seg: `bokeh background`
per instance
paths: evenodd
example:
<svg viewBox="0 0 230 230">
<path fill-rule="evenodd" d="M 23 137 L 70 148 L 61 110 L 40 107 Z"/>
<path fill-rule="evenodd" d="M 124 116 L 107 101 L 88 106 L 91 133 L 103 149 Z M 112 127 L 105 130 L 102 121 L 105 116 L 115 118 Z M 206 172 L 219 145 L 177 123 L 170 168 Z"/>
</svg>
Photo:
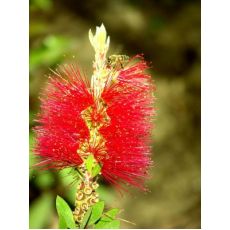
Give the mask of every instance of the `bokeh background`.
<svg viewBox="0 0 230 230">
<path fill-rule="evenodd" d="M 130 194 L 119 195 L 110 185 L 104 183 L 100 189 L 101 197 L 110 206 L 125 209 L 119 216 L 136 224 L 122 222 L 121 228 L 200 228 L 201 217 L 200 174 L 200 81 L 200 1 L 192 0 L 141 0 L 110 0 L 104 1 L 100 0 L 88 1 L 66 0 L 30 0 L 30 140 L 31 148 L 34 141 L 31 129 L 35 124 L 34 119 L 36 114 L 39 110 L 39 93 L 46 83 L 50 68 L 56 69 L 58 64 L 76 61 L 89 76 L 92 72 L 92 62 L 94 53 L 88 39 L 88 30 L 99 26 L 103 22 L 111 39 L 110 54 L 126 54 L 130 56 L 140 53 L 144 53 L 147 60 L 152 62 L 153 68 L 151 72 L 157 86 L 156 98 L 157 116 L 155 122 L 156 126 L 152 133 L 153 141 L 153 159 L 156 165 L 151 171 L 152 178 L 146 183 L 152 192 L 144 193 L 134 189 L 130 189 Z M 57 228 L 57 217 L 55 209 L 55 200 L 57 193 L 65 198 L 73 208 L 75 188 L 71 183 L 72 179 L 65 170 L 59 173 L 51 171 L 39 172 L 30 168 L 30 217 L 29 221 L 30 228 Z M 30 165 L 34 165 L 34 158 L 30 150 Z"/>
</svg>

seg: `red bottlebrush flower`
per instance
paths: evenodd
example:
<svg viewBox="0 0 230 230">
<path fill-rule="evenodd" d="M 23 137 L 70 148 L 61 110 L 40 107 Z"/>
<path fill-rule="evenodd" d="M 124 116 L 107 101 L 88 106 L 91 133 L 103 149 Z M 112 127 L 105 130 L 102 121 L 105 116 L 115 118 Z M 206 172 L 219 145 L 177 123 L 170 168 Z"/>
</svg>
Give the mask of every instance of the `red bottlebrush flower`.
<svg viewBox="0 0 230 230">
<path fill-rule="evenodd" d="M 81 158 L 76 152 L 81 142 L 88 138 L 89 134 L 88 130 L 84 121 L 81 117 L 81 112 L 93 103 L 93 99 L 88 89 L 90 85 L 86 78 L 83 78 L 78 70 L 75 66 L 71 65 L 62 69 L 62 76 L 58 73 L 56 73 L 56 77 L 49 79 L 48 86 L 43 93 L 41 100 L 41 112 L 38 116 L 37 122 L 41 123 L 34 128 L 36 139 L 36 145 L 34 149 L 35 154 L 41 157 L 42 161 L 37 165 L 42 166 L 45 166 L 53 168 L 60 168 L 79 165 L 83 162 Z"/>
<path fill-rule="evenodd" d="M 153 102 L 154 100 L 153 95 L 154 87 L 150 75 L 143 72 L 147 69 L 146 62 L 142 59 L 130 66 L 120 70 L 116 80 L 110 84 L 106 84 L 101 95 L 107 113 L 106 118 L 103 111 L 97 108 L 98 101 L 94 101 L 93 91 L 85 77 L 82 77 L 77 68 L 72 65 L 66 67 L 55 77 L 50 78 L 48 86 L 44 92 L 41 99 L 41 112 L 38 117 L 39 126 L 35 127 L 36 141 L 35 152 L 42 159 L 39 165 L 55 168 L 72 167 L 77 167 L 83 163 L 82 156 L 78 151 L 82 144 L 88 143 L 90 135 L 90 130 L 83 118 L 82 112 L 90 108 L 92 112 L 87 115 L 91 122 L 92 126 L 98 122 L 107 124 L 98 128 L 103 139 L 93 146 L 89 145 L 87 151 L 93 154 L 96 160 L 102 164 L 102 175 L 109 181 L 116 184 L 120 182 L 127 183 L 143 189 L 143 182 L 147 175 L 147 171 L 151 163 L 150 155 L 151 151 L 150 142 L 150 132 L 152 128 L 152 118 L 154 114 Z"/>
<path fill-rule="evenodd" d="M 147 171 L 151 163 L 150 155 L 151 149 L 150 131 L 152 130 L 152 119 L 154 114 L 154 110 L 153 106 L 154 98 L 153 96 L 154 88 L 150 75 L 144 73 L 144 71 L 147 67 L 146 63 L 142 60 L 132 66 L 121 71 L 118 77 L 118 82 L 104 91 L 102 97 L 108 104 L 107 113 L 111 120 L 111 125 L 102 128 L 101 132 L 106 140 L 106 144 L 110 158 L 104 160 L 103 164 L 102 173 L 106 179 L 115 183 L 117 180 L 131 184 L 138 187 L 143 188 L 143 182 L 147 175 Z"/>
<path fill-rule="evenodd" d="M 155 89 L 151 77 L 145 71 L 148 67 L 142 56 L 137 56 L 132 59 L 125 55 L 112 55 L 107 58 L 107 52 L 109 48 L 110 39 L 107 35 L 103 23 L 100 27 L 96 27 L 95 35 L 89 30 L 89 40 L 95 52 L 95 59 L 93 63 L 93 72 L 90 83 L 80 72 L 75 65 L 65 65 L 49 79 L 48 84 L 41 97 L 41 111 L 37 119 L 38 125 L 34 128 L 36 139 L 34 150 L 40 161 L 37 165 L 43 168 L 52 168 L 61 169 L 69 166 L 77 169 L 79 182 L 77 188 L 73 218 L 80 228 L 90 207 L 94 210 L 94 205 L 99 202 L 99 195 L 97 189 L 99 185 L 97 181 L 98 175 L 102 174 L 106 180 L 124 189 L 124 185 L 132 185 L 144 190 L 144 181 L 149 176 L 147 172 L 151 163 L 150 155 L 151 151 L 151 142 L 150 133 L 152 129 L 152 120 L 155 111 L 153 106 L 154 98 L 153 93 Z"/>
</svg>

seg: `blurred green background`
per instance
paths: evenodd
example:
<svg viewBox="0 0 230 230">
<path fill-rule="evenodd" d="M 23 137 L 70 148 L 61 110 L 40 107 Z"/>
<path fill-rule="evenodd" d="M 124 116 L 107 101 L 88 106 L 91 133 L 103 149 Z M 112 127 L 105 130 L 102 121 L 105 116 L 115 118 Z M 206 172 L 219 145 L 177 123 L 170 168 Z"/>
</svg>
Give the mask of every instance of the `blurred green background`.
<svg viewBox="0 0 230 230">
<path fill-rule="evenodd" d="M 65 0 L 30 0 L 30 140 L 30 146 L 33 146 L 33 135 L 31 128 L 36 124 L 33 120 L 39 109 L 39 93 L 47 81 L 46 75 L 50 73 L 49 68 L 55 69 L 58 64 L 76 61 L 86 73 L 90 76 L 92 72 L 92 62 L 94 53 L 88 39 L 88 32 L 90 28 L 95 32 L 95 26 L 99 26 L 103 22 L 111 39 L 110 54 L 126 54 L 130 56 L 140 53 L 144 53 L 147 60 L 153 64 L 152 74 L 157 86 L 157 116 L 152 136 L 154 141 L 153 145 L 154 151 L 152 157 L 155 163 L 151 173 L 152 177 L 147 183 L 151 193 L 144 193 L 134 189 L 130 189 L 130 194 L 119 195 L 110 185 L 104 183 L 101 187 L 101 197 L 110 207 L 119 207 L 124 209 L 120 217 L 135 223 L 136 226 L 122 221 L 121 228 L 200 228 L 201 215 L 200 176 L 200 63 L 200 1 L 192 0 L 163 0 L 159 1 L 115 0 L 103 1 L 99 0 L 89 1 Z M 57 217 L 55 209 L 55 200 L 57 193 L 65 198 L 73 207 L 75 188 L 71 183 L 73 179 L 64 171 L 59 173 L 52 171 L 36 171 L 32 168 L 30 172 L 30 228 L 57 228 Z M 30 166 L 34 163 L 32 152 L 30 152 Z"/>
</svg>

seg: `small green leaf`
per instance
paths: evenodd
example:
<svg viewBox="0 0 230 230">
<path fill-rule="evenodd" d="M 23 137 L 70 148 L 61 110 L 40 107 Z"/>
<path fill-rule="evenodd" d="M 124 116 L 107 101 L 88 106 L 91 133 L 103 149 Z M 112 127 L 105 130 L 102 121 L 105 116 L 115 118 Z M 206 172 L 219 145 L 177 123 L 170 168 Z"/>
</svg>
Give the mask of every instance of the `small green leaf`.
<svg viewBox="0 0 230 230">
<path fill-rule="evenodd" d="M 89 155 L 85 162 L 86 168 L 87 169 L 90 174 L 91 172 L 93 167 L 94 159 L 93 155 Z"/>
<path fill-rule="evenodd" d="M 89 208 L 84 217 L 83 218 L 81 225 L 80 223 L 80 228 L 83 229 L 84 229 L 88 222 L 91 215 L 92 209 L 93 208 Z"/>
<path fill-rule="evenodd" d="M 67 229 L 67 225 L 65 220 L 63 216 L 60 215 L 59 218 L 59 222 L 58 220 L 59 224 L 57 225 L 59 225 L 59 229 Z"/>
<path fill-rule="evenodd" d="M 100 221 L 95 225 L 95 229 L 119 229 L 120 227 L 120 221 L 118 220 L 113 220 L 109 222 L 107 221 Z"/>
<path fill-rule="evenodd" d="M 92 177 L 94 177 L 99 174 L 100 170 L 101 172 L 101 168 L 100 164 L 97 164 L 93 167 L 92 172 Z"/>
<path fill-rule="evenodd" d="M 72 212 L 69 206 L 64 199 L 59 196 L 57 196 L 56 201 L 56 206 L 59 218 L 61 219 L 59 223 L 62 228 L 65 226 L 66 226 L 71 229 L 72 229 L 76 228 L 75 223 Z M 64 221 L 65 223 L 65 224 L 63 223 Z"/>
<path fill-rule="evenodd" d="M 104 201 L 101 201 L 97 203 L 92 207 L 92 212 L 91 216 L 89 220 L 89 225 L 95 224 L 94 223 L 98 220 L 99 220 L 102 215 L 104 208 Z"/>
<path fill-rule="evenodd" d="M 104 213 L 102 219 L 101 217 L 101 221 L 109 221 L 114 220 L 119 211 L 119 209 L 117 208 L 113 208 L 115 209 L 112 209 Z"/>
</svg>

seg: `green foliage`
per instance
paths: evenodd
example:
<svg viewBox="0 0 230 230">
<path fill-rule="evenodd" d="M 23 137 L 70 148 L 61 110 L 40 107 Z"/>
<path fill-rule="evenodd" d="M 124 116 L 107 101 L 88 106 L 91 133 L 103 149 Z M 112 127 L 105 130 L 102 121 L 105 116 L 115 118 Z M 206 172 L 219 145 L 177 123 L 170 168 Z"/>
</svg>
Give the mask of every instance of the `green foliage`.
<svg viewBox="0 0 230 230">
<path fill-rule="evenodd" d="M 91 225 L 93 224 L 101 218 L 104 208 L 104 201 L 101 201 L 97 203 L 92 207 L 92 213 L 88 224 Z"/>
<path fill-rule="evenodd" d="M 115 229 L 120 228 L 120 221 L 115 219 L 117 214 L 119 213 L 119 209 L 118 208 L 114 208 L 104 213 L 100 219 L 95 226 L 96 229 Z"/>
<path fill-rule="evenodd" d="M 64 229 L 68 228 L 72 229 L 80 227 L 82 229 L 89 228 L 89 226 L 91 226 L 90 228 L 116 229 L 120 227 L 120 221 L 115 219 L 119 211 L 119 209 L 115 208 L 103 213 L 104 207 L 104 201 L 101 201 L 89 208 L 79 226 L 76 225 L 74 219 L 73 214 L 69 206 L 64 199 L 59 196 L 57 196 L 56 201 L 56 206 L 59 218 L 59 227 L 60 229 Z"/>
<path fill-rule="evenodd" d="M 120 222 L 119 220 L 105 221 L 100 220 L 96 225 L 95 228 L 98 229 L 119 229 L 120 227 Z"/>
<path fill-rule="evenodd" d="M 68 227 L 64 218 L 65 217 L 59 216 L 58 225 L 60 230 L 61 229 L 67 229 Z"/>
<path fill-rule="evenodd" d="M 40 197 L 36 199 L 30 207 L 29 218 L 29 228 L 34 228 L 38 229 L 43 228 L 49 223 L 49 218 L 48 220 L 47 216 L 52 216 L 53 209 L 52 208 L 53 204 L 52 203 L 52 198 L 51 194 L 47 193 L 45 193 Z"/>
<path fill-rule="evenodd" d="M 72 229 L 76 228 L 75 222 L 74 219 L 73 214 L 69 206 L 64 199 L 59 196 L 57 196 L 56 201 L 56 206 L 59 218 L 59 227 L 62 228 L 68 228 Z"/>
<path fill-rule="evenodd" d="M 100 164 L 95 162 L 94 157 L 93 155 L 89 155 L 85 162 L 86 168 L 88 171 L 92 176 L 93 177 L 97 176 L 100 172 L 101 171 L 101 167 Z"/>
<path fill-rule="evenodd" d="M 104 213 L 103 217 L 100 219 L 103 221 L 109 221 L 114 220 L 116 216 L 119 212 L 119 209 L 118 208 L 114 208 Z"/>
<path fill-rule="evenodd" d="M 32 49 L 30 53 L 30 71 L 34 71 L 41 65 L 49 66 L 50 67 L 59 61 L 63 58 L 63 52 L 68 49 L 69 40 L 66 38 L 59 35 L 50 35 L 45 38 L 39 47 Z"/>
<path fill-rule="evenodd" d="M 106 229 L 116 229 L 120 227 L 120 221 L 115 219 L 119 211 L 119 209 L 115 208 L 103 213 L 104 207 L 104 201 L 100 201 L 90 208 L 86 214 L 81 225 L 80 224 L 80 228 L 84 228 L 88 227 L 93 228 L 99 229 L 97 228 Z"/>
<path fill-rule="evenodd" d="M 92 213 L 92 208 L 93 207 L 89 208 L 85 215 L 81 224 L 80 223 L 80 228 L 83 229 L 87 226 L 89 219 Z"/>
<path fill-rule="evenodd" d="M 99 163 L 95 164 L 95 165 L 92 170 L 92 177 L 93 177 L 97 176 L 100 172 L 101 171 L 101 167 Z"/>
<path fill-rule="evenodd" d="M 94 156 L 93 155 L 89 155 L 85 162 L 86 168 L 90 174 L 91 174 L 93 166 L 94 166 Z"/>
<path fill-rule="evenodd" d="M 35 176 L 34 183 L 38 186 L 43 189 L 47 189 L 51 187 L 54 183 L 54 178 L 51 172 L 49 171 L 43 171 L 41 172 L 37 172 L 37 175 Z"/>
</svg>

